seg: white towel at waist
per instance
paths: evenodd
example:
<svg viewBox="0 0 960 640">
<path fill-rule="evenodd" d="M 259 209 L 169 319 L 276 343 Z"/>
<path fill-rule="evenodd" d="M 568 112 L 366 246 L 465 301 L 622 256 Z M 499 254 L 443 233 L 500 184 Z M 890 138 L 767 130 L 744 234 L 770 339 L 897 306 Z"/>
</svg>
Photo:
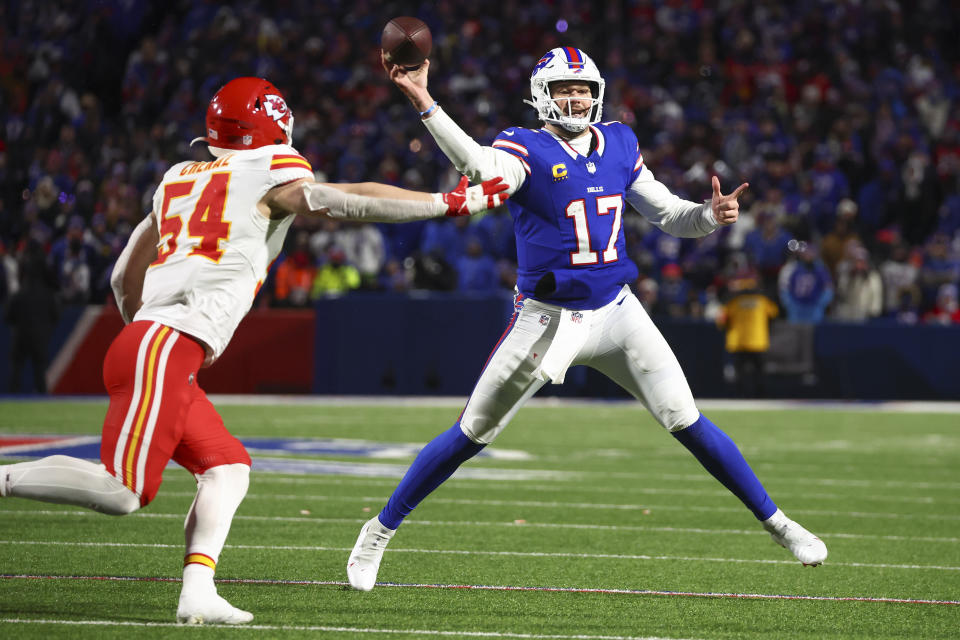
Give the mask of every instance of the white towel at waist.
<svg viewBox="0 0 960 640">
<path fill-rule="evenodd" d="M 561 309 L 559 321 L 554 338 L 543 357 L 540 365 L 534 372 L 534 377 L 541 380 L 550 381 L 554 384 L 562 384 L 564 380 L 566 371 L 589 337 L 590 322 L 593 311 L 589 310 L 579 310 Z"/>
</svg>

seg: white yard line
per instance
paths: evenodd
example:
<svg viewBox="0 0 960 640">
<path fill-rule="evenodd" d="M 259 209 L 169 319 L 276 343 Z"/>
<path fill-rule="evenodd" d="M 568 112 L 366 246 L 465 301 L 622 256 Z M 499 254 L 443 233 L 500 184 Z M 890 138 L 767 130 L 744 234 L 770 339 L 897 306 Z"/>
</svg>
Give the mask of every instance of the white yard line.
<svg viewBox="0 0 960 640">
<path fill-rule="evenodd" d="M 646 496 L 671 496 L 676 495 L 702 497 L 731 498 L 730 492 L 725 490 L 709 491 L 698 490 L 654 489 L 631 491 L 616 491 L 606 489 L 598 492 L 624 497 L 624 493 L 633 493 Z M 387 496 L 378 497 L 345 495 L 341 496 L 333 496 L 314 494 L 289 494 L 247 493 L 245 499 L 262 500 L 278 499 L 283 500 L 301 500 L 306 499 L 351 501 L 356 500 L 387 500 Z M 922 505 L 960 504 L 960 499 L 943 499 L 926 496 L 913 497 L 907 496 L 892 498 L 888 496 L 876 496 L 875 501 L 899 502 Z M 813 494 L 805 492 L 794 494 L 777 491 L 778 498 L 794 495 L 808 499 L 833 500 L 849 500 L 850 496 L 835 494 Z M 162 495 L 166 497 L 195 497 L 195 491 L 177 491 L 163 490 Z M 535 493 L 552 492 L 546 487 L 535 489 L 525 486 L 523 490 Z M 384 486 L 372 483 L 368 484 L 357 483 L 353 486 Z M 450 498 L 445 501 L 462 502 L 469 499 Z M 490 488 L 478 485 L 477 489 L 484 490 L 489 493 Z M 562 490 L 554 488 L 557 493 L 571 490 L 567 487 Z M 191 478 L 190 483 L 195 484 L 195 480 Z"/>
<path fill-rule="evenodd" d="M 377 582 L 381 588 L 402 588 L 472 591 L 536 592 L 646 596 L 691 597 L 721 599 L 738 599 L 858 602 L 894 604 L 946 605 L 951 606 L 960 605 L 959 600 L 947 600 L 891 597 L 887 596 L 834 596 L 767 593 L 707 592 L 593 587 L 567 587 L 499 585 Z M 24 575 L 0 575 L 0 579 L 52 580 L 142 582 L 180 582 L 180 578 L 141 576 L 104 576 Z M 345 587 L 348 583 L 340 581 L 260 579 L 231 578 L 218 580 L 217 582 L 235 584 L 329 586 Z M 152 624 L 173 624 L 169 623 L 147 623 Z M 590 636 L 602 638 L 606 636 Z"/>
<path fill-rule="evenodd" d="M 580 502 L 447 498 L 431 497 L 430 502 L 434 504 L 443 504 L 561 509 L 611 510 L 618 511 L 682 511 L 742 513 L 743 507 L 723 507 L 684 505 L 640 504 L 623 504 Z M 859 512 L 801 509 L 791 509 L 792 514 L 827 516 L 835 517 L 844 516 L 860 518 L 901 519 L 960 520 L 960 515 L 939 513 L 931 514 L 911 514 L 880 512 Z M 255 494 L 247 494 L 245 499 L 262 500 L 332 501 L 341 502 L 361 501 L 385 504 L 389 496 L 356 496 L 309 494 Z M 167 496 L 192 497 L 194 492 L 165 492 Z"/>
<path fill-rule="evenodd" d="M 491 483 L 508 482 L 512 491 L 544 493 L 596 493 L 619 495 L 668 495 L 730 497 L 730 492 L 718 485 L 712 476 L 703 474 L 695 478 L 721 488 L 711 489 L 702 487 L 688 488 L 655 488 L 639 486 L 614 486 L 610 484 L 590 485 L 571 487 L 563 483 L 541 484 L 526 482 L 519 484 L 514 480 L 491 479 L 482 481 L 452 477 L 444 483 L 445 487 L 463 490 L 474 490 L 491 491 Z M 269 473 L 256 473 L 255 469 L 251 484 L 309 485 L 364 486 L 392 489 L 398 484 L 395 478 L 374 478 L 362 476 L 297 476 Z M 938 496 L 923 496 L 914 494 L 898 496 L 879 494 L 852 496 L 859 500 L 906 502 L 924 504 L 960 504 L 960 498 L 956 498 L 954 490 L 948 487 L 944 489 L 952 497 Z M 777 496 L 800 496 L 811 499 L 840 500 L 850 500 L 852 495 L 844 493 L 811 492 L 807 490 L 793 492 L 776 490 Z M 165 486 L 175 484 L 196 485 L 195 477 L 187 474 L 172 474 L 164 479 Z M 833 486 L 838 486 L 839 480 L 825 480 Z M 648 474 L 649 478 L 662 478 L 657 474 Z M 861 481 L 851 481 L 860 486 Z M 942 484 L 935 488 L 943 488 Z"/>
<path fill-rule="evenodd" d="M 730 492 L 725 489 L 694 488 L 690 489 L 607 486 L 580 486 L 573 488 L 560 484 L 520 484 L 509 480 L 511 491 L 546 493 L 562 493 L 577 492 L 610 494 L 619 496 L 630 495 L 673 495 L 719 497 L 730 497 Z M 356 487 L 363 486 L 393 489 L 397 483 L 395 479 L 346 476 L 309 476 L 293 477 L 280 474 L 255 474 L 251 483 L 258 486 L 266 484 L 295 485 L 327 485 Z M 909 495 L 893 496 L 886 494 L 875 494 L 863 496 L 856 496 L 856 500 L 867 500 L 931 505 L 960 504 L 960 498 Z M 491 491 L 491 482 L 505 482 L 498 479 L 481 481 L 461 479 L 454 476 L 443 485 L 449 489 Z M 801 491 L 794 492 L 777 490 L 777 498 L 790 497 L 801 497 L 805 499 L 850 500 L 850 494 Z M 176 483 L 195 487 L 196 481 L 192 475 L 176 474 L 164 478 L 165 487 Z M 174 492 L 163 490 L 162 495 L 174 495 Z M 703 476 L 711 482 L 717 482 L 710 476 Z"/>
<path fill-rule="evenodd" d="M 402 553 L 437 555 L 581 559 L 606 560 L 715 562 L 724 563 L 779 565 L 797 565 L 796 560 L 780 560 L 668 555 L 541 552 L 435 549 L 401 548 L 390 547 L 391 554 Z M 124 547 L 135 548 L 172 548 L 181 549 L 182 545 L 155 543 L 127 543 L 48 541 L 20 541 L 0 540 L 0 545 L 47 546 L 56 546 L 80 548 Z M 225 548 L 237 550 L 313 552 L 333 552 L 346 554 L 351 551 L 351 547 L 335 547 L 304 545 L 237 545 L 227 544 Z M 831 562 L 830 567 L 847 567 L 915 570 L 960 571 L 959 566 L 877 563 Z"/>
<path fill-rule="evenodd" d="M 566 523 L 551 523 L 531 521 L 444 521 L 415 519 L 405 520 L 405 526 L 446 527 L 492 527 L 565 529 L 599 531 L 655 532 L 715 535 L 740 535 L 765 536 L 769 534 L 759 529 L 748 530 L 636 525 L 617 525 Z M 939 537 L 818 532 L 825 538 L 838 538 L 856 540 L 881 540 L 914 543 L 918 542 L 955 544 L 960 542 L 960 537 Z M 362 524 L 367 518 L 335 518 L 296 516 L 262 516 L 236 515 L 233 520 L 299 523 L 314 525 L 321 524 Z M 4 511 L 5 516 L 28 516 L 53 517 L 60 516 L 98 518 L 102 515 L 89 511 L 39 510 Z M 134 518 L 152 518 L 182 520 L 183 514 L 173 513 L 140 512 L 127 516 Z"/>
<path fill-rule="evenodd" d="M 494 638 L 511 638 L 537 640 L 682 640 L 678 639 L 646 636 L 580 635 L 533 634 L 521 633 L 426 629 L 398 629 L 341 627 L 317 625 L 276 625 L 247 624 L 243 625 L 205 625 L 205 627 L 224 628 L 239 631 L 245 630 L 258 631 L 307 631 L 367 634 L 400 634 L 424 636 L 469 637 Z M 68 620 L 44 619 L 0 618 L 1 624 L 127 627 L 181 629 L 186 634 L 193 635 L 197 630 L 197 626 L 183 625 L 172 623 L 118 621 L 104 620 Z"/>
<path fill-rule="evenodd" d="M 451 477 L 443 486 L 490 489 L 490 483 L 504 482 L 515 488 L 560 492 L 571 491 L 564 483 L 577 483 L 576 491 L 582 490 L 613 493 L 666 493 L 682 495 L 730 495 L 727 490 L 681 489 L 649 489 L 638 487 L 615 487 L 611 485 L 596 487 L 582 487 L 585 476 L 616 477 L 626 476 L 639 479 L 652 479 L 703 483 L 716 485 L 716 479 L 705 473 L 696 474 L 644 473 L 576 472 L 549 470 L 527 470 L 563 475 L 550 480 L 555 485 L 529 484 L 517 485 L 515 479 L 490 477 L 481 481 L 455 476 Z M 298 474 L 270 473 L 257 473 L 255 460 L 252 482 L 302 484 L 347 484 L 396 487 L 396 478 L 385 478 L 379 479 L 361 475 L 353 476 L 342 475 L 332 476 L 306 476 Z M 871 491 L 893 488 L 943 490 L 953 495 L 955 490 L 960 489 L 960 482 L 868 481 L 864 480 L 820 478 L 803 480 L 805 486 L 814 485 L 863 488 Z M 196 479 L 189 475 L 171 475 L 165 482 L 181 482 L 193 485 Z M 807 491 L 795 495 L 817 496 Z M 918 500 L 931 500 L 935 498 L 923 496 Z"/>
</svg>

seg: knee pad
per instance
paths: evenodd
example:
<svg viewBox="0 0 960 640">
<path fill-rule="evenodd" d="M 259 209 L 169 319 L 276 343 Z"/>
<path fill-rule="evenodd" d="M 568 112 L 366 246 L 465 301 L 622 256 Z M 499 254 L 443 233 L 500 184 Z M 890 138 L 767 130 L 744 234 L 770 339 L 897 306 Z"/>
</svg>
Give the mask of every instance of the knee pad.
<svg viewBox="0 0 960 640">
<path fill-rule="evenodd" d="M 669 378 L 661 381 L 655 388 L 650 398 L 650 411 L 661 425 L 671 433 L 685 428 L 697 421 L 700 413 L 697 408 L 685 378 L 681 376 L 680 380 Z"/>
<path fill-rule="evenodd" d="M 198 485 L 211 484 L 215 484 L 224 487 L 229 487 L 232 492 L 241 496 L 245 495 L 249 486 L 249 480 L 250 466 L 240 463 L 214 466 L 201 473 L 196 475 Z"/>
<path fill-rule="evenodd" d="M 146 505 L 141 505 L 141 500 L 137 495 L 121 484 L 122 490 L 118 490 L 114 496 L 109 500 L 104 502 L 100 507 L 95 507 L 96 510 L 109 515 L 126 515 L 135 511 Z M 115 481 L 119 484 L 119 481 Z"/>
<path fill-rule="evenodd" d="M 468 425 L 465 420 L 461 419 L 460 424 L 460 428 L 464 435 L 476 444 L 491 444 L 504 427 L 498 424 L 494 424 L 489 420 L 473 419 Z"/>
</svg>

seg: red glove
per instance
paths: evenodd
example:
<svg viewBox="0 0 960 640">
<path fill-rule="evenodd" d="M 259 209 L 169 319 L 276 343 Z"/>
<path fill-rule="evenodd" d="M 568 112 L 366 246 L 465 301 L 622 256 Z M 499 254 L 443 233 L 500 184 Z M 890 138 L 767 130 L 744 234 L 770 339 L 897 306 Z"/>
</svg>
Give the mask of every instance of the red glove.
<svg viewBox="0 0 960 640">
<path fill-rule="evenodd" d="M 504 202 L 509 196 L 503 192 L 509 189 L 509 185 L 503 181 L 503 177 L 498 177 L 485 181 L 478 185 L 468 186 L 468 178 L 464 176 L 453 191 L 441 194 L 442 200 L 448 207 L 445 215 L 449 217 L 455 217 L 471 215 L 489 209 L 495 208 Z"/>
</svg>

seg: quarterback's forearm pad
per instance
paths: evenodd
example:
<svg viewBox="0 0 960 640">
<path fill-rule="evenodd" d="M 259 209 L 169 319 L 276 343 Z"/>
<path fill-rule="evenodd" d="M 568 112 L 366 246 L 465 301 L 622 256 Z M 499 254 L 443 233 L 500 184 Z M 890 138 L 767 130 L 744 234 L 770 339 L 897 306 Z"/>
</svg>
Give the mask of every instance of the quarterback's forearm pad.
<svg viewBox="0 0 960 640">
<path fill-rule="evenodd" d="M 384 222 L 388 223 L 413 221 L 443 216 L 446 212 L 447 208 L 439 194 L 434 194 L 431 201 L 376 198 L 347 193 L 319 183 L 304 183 L 303 191 L 311 211 L 326 211 L 331 218 L 357 220 L 367 222 Z"/>
</svg>

